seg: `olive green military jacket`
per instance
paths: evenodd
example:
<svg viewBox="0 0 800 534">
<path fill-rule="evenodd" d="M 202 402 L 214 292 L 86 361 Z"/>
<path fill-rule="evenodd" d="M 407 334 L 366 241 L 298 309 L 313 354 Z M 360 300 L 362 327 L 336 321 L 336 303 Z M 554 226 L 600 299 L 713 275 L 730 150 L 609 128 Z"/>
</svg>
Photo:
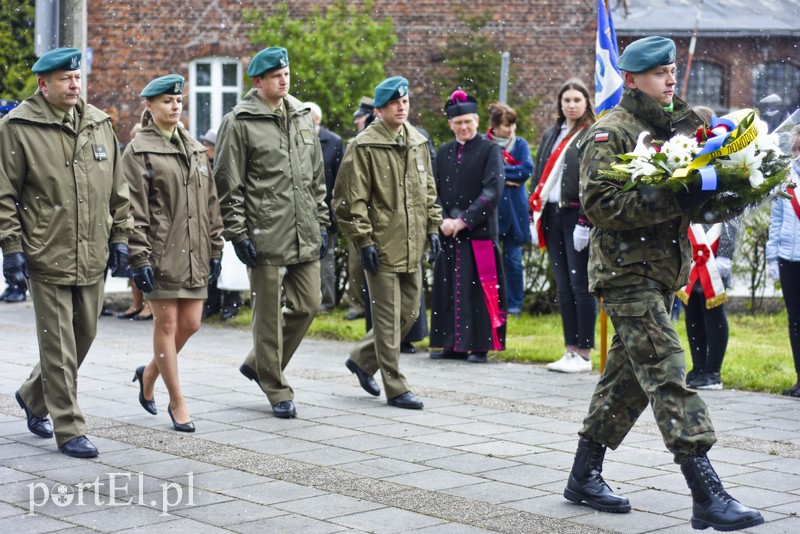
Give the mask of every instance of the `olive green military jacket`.
<svg viewBox="0 0 800 534">
<path fill-rule="evenodd" d="M 273 111 L 259 98 L 255 88 L 224 118 L 218 133 L 214 172 L 225 229 L 223 235 L 225 239 L 237 243 L 249 237 L 254 243 L 257 253 L 257 263 L 269 265 L 290 265 L 319 259 L 321 244 L 320 230 L 329 227 L 329 211 L 325 202 L 326 190 L 322 153 L 309 109 L 293 96 L 284 97 L 283 105 L 289 117 Z"/>
<path fill-rule="evenodd" d="M 138 132 L 126 148 L 122 157 L 124 174 L 130 188 L 131 208 L 134 219 L 134 230 L 129 242 L 130 263 L 132 268 L 138 268 L 149 264 L 153 267 L 155 288 L 165 290 L 189 289 L 207 286 L 210 258 L 220 258 L 223 246 L 222 225 L 215 184 L 210 171 L 205 146 L 193 139 L 181 123 L 177 128 L 186 153 L 181 152 L 162 135 L 153 123 Z"/>
<path fill-rule="evenodd" d="M 4 254 L 23 252 L 27 260 L 30 274 L 34 280 L 51 284 L 80 286 L 96 284 L 102 280 L 107 263 L 109 242 L 127 243 L 133 225 L 129 210 L 129 191 L 123 176 L 117 138 L 114 133 L 109 116 L 80 99 L 75 108 L 80 118 L 77 131 L 61 125 L 42 95 L 38 92 L 0 120 L 0 243 Z"/>
<path fill-rule="evenodd" d="M 361 132 L 348 146 L 335 182 L 334 201 L 337 220 L 357 248 L 376 245 L 380 262 L 379 270 L 387 272 L 414 272 L 419 270 L 428 234 L 436 234 L 442 222 L 441 209 L 436 203 L 437 195 L 426 138 L 408 123 L 403 125 L 403 145 L 396 142 L 397 135 L 378 119 Z"/>
<path fill-rule="evenodd" d="M 684 101 L 674 98 L 674 112 L 668 113 L 652 99 L 640 92 L 626 89 L 619 104 L 592 126 L 581 140 L 579 146 L 581 166 L 580 187 L 581 201 L 586 215 L 594 226 L 590 235 L 589 281 L 590 291 L 598 293 L 604 288 L 652 284 L 664 290 L 676 291 L 686 283 L 691 261 L 691 246 L 687 235 L 690 218 L 679 206 L 673 193 L 668 190 L 642 186 L 622 192 L 623 183 L 600 176 L 599 171 L 619 162 L 615 156 L 633 151 L 640 133 L 649 130 L 654 140 L 666 141 L 677 133 L 691 136 L 703 122 Z"/>
</svg>

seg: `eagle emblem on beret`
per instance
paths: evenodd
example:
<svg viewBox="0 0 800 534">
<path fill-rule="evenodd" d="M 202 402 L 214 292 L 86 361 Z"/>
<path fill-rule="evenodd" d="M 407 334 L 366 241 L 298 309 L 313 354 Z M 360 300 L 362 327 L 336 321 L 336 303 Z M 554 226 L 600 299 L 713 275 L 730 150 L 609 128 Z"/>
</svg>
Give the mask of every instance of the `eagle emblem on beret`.
<svg viewBox="0 0 800 534">
<path fill-rule="evenodd" d="M 71 70 L 74 70 L 78 69 L 79 65 L 79 60 L 77 56 L 73 56 L 70 61 L 70 66 Z"/>
<path fill-rule="evenodd" d="M 405 96 L 406 92 L 406 86 L 402 85 L 400 85 L 398 89 L 398 93 L 400 97 Z"/>
<path fill-rule="evenodd" d="M 285 58 L 281 57 L 279 61 L 279 62 L 282 68 L 287 66 L 287 62 Z"/>
</svg>

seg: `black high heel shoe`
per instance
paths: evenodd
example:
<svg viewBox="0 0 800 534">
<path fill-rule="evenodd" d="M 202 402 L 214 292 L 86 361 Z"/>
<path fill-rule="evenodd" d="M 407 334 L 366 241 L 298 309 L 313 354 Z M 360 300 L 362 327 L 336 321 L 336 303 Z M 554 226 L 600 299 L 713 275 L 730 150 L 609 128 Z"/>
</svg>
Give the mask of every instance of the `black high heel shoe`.
<svg viewBox="0 0 800 534">
<path fill-rule="evenodd" d="M 154 399 L 150 400 L 145 399 L 143 393 L 143 373 L 146 366 L 141 366 L 136 369 L 132 382 L 136 382 L 138 380 L 140 384 L 139 387 L 140 387 L 139 398 L 138 397 L 139 402 L 144 409 L 151 414 L 156 415 L 157 411 L 156 405 Z"/>
<path fill-rule="evenodd" d="M 195 432 L 195 426 L 192 420 L 187 423 L 177 423 L 172 413 L 171 409 L 171 405 L 168 405 L 168 413 L 172 421 L 173 426 L 176 431 L 185 432 Z"/>
</svg>

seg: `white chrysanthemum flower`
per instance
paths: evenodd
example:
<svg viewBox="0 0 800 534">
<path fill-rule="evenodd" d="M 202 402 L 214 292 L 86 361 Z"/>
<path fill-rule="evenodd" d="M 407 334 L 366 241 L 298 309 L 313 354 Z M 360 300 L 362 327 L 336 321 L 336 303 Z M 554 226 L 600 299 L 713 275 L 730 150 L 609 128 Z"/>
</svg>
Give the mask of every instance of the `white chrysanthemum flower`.
<svg viewBox="0 0 800 534">
<path fill-rule="evenodd" d="M 692 138 L 682 135 L 676 135 L 662 146 L 661 153 L 666 156 L 667 164 L 672 170 L 687 166 L 691 162 L 698 147 L 696 140 Z"/>
</svg>

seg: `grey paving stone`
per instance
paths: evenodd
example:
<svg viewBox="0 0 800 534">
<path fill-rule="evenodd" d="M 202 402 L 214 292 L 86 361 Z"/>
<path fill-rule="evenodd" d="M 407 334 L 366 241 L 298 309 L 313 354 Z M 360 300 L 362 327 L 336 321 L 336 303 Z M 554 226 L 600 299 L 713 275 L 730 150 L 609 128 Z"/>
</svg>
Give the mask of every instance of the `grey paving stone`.
<svg viewBox="0 0 800 534">
<path fill-rule="evenodd" d="M 626 514 L 620 514 L 596 513 L 578 516 L 571 519 L 574 522 L 588 526 L 615 532 L 624 533 L 636 533 L 645 531 L 652 532 L 661 529 L 685 524 L 687 522 L 669 516 L 645 512 L 636 510 Z"/>
<path fill-rule="evenodd" d="M 73 523 L 63 521 L 43 516 L 35 515 L 31 516 L 22 514 L 9 516 L 0 519 L 0 531 L 12 533 L 38 534 L 59 531 L 67 528 L 74 527 Z"/>
<path fill-rule="evenodd" d="M 203 462 L 197 460 L 184 458 L 174 459 L 142 464 L 138 465 L 138 470 L 147 475 L 160 478 L 167 480 L 172 480 L 180 477 L 184 477 L 189 473 L 197 474 L 220 470 L 225 468 L 220 466 Z"/>
<path fill-rule="evenodd" d="M 378 534 L 405 533 L 416 529 L 445 523 L 442 520 L 404 510 L 384 508 L 332 519 L 331 521 L 346 527 L 351 527 Z"/>
<path fill-rule="evenodd" d="M 310 517 L 322 520 L 329 520 L 333 518 L 384 508 L 383 505 L 367 501 L 346 496 L 331 494 L 313 497 L 280 503 L 275 504 L 274 507 L 280 509 L 296 514 Z"/>
<path fill-rule="evenodd" d="M 322 495 L 326 493 L 325 492 L 300 485 L 277 480 L 275 481 L 243 487 L 226 489 L 221 491 L 223 494 L 256 503 L 267 505 Z"/>
<path fill-rule="evenodd" d="M 346 449 L 331 449 L 327 450 L 326 454 L 320 454 L 318 449 L 314 450 L 291 453 L 284 455 L 288 458 L 311 464 L 322 466 L 336 466 L 347 463 L 368 461 L 374 459 L 374 455 Z"/>
<path fill-rule="evenodd" d="M 430 490 L 439 490 L 473 484 L 477 484 L 485 481 L 478 477 L 438 469 L 388 477 L 385 480 L 400 484 Z"/>
<path fill-rule="evenodd" d="M 460 454 L 460 452 L 452 451 L 448 449 L 428 444 L 414 443 L 409 443 L 403 445 L 381 449 L 381 454 L 386 457 L 413 462 L 416 461 L 421 461 L 444 457 L 456 454 Z"/>
<path fill-rule="evenodd" d="M 378 457 L 370 460 L 360 461 L 346 464 L 338 465 L 339 469 L 373 478 L 384 478 L 402 474 L 417 472 L 432 469 L 421 463 L 403 461 L 391 458 Z"/>
<path fill-rule="evenodd" d="M 332 447 L 350 449 L 356 451 L 372 451 L 391 447 L 404 446 L 407 442 L 401 439 L 381 435 L 373 433 L 358 433 L 356 434 L 324 440 L 323 443 Z"/>
<path fill-rule="evenodd" d="M 445 489 L 440 491 L 449 494 L 494 504 L 501 504 L 544 496 L 549 494 L 539 490 L 523 487 L 518 485 L 492 481 L 475 484 Z"/>
<path fill-rule="evenodd" d="M 171 532 L 199 534 L 216 534 L 229 533 L 229 530 L 221 528 L 205 523 L 191 519 L 176 516 L 172 516 L 169 521 L 159 523 L 157 528 L 159 532 Z M 122 530 L 126 534 L 152 534 L 154 526 L 148 525 L 138 527 Z M 63 534 L 60 530 L 58 534 Z"/>
<path fill-rule="evenodd" d="M 461 450 L 500 458 L 515 458 L 519 456 L 549 451 L 549 449 L 526 444 L 503 440 L 492 439 L 482 443 L 462 445 L 456 447 Z"/>
<path fill-rule="evenodd" d="M 102 532 L 110 532 L 127 528 L 136 527 L 146 523 L 152 525 L 173 520 L 171 515 L 163 515 L 157 510 L 145 506 L 135 505 L 122 505 L 124 506 L 106 507 L 97 511 L 69 516 L 69 522 Z"/>
<path fill-rule="evenodd" d="M 423 463 L 429 466 L 452 471 L 460 473 L 471 474 L 519 465 L 519 462 L 470 453 L 462 454 L 424 461 Z"/>
<path fill-rule="evenodd" d="M 342 526 L 306 517 L 293 514 L 288 514 L 270 518 L 268 518 L 253 522 L 245 523 L 230 527 L 233 531 L 245 534 L 263 534 L 264 532 L 287 533 L 320 534 L 334 534 L 342 531 Z"/>
<path fill-rule="evenodd" d="M 223 490 L 273 482 L 269 478 L 249 473 L 245 473 L 234 469 L 224 469 L 214 471 L 194 474 L 192 478 L 194 487 L 205 490 L 218 492 Z"/>
<path fill-rule="evenodd" d="M 561 471 L 530 465 L 518 465 L 512 467 L 497 469 L 480 473 L 482 477 L 493 480 L 515 484 L 527 487 L 535 487 L 545 484 L 558 481 L 565 481 L 567 474 Z"/>
<path fill-rule="evenodd" d="M 203 524 L 208 524 L 223 527 L 229 527 L 233 525 L 285 515 L 284 511 L 251 502 L 238 500 L 197 506 L 188 506 L 172 512 L 175 515 L 188 518 Z"/>
<path fill-rule="evenodd" d="M 455 447 L 465 445 L 469 445 L 488 442 L 487 437 L 454 431 L 449 432 L 440 432 L 410 437 L 409 440 L 445 447 Z M 463 431 L 467 429 L 462 427 Z"/>
</svg>

